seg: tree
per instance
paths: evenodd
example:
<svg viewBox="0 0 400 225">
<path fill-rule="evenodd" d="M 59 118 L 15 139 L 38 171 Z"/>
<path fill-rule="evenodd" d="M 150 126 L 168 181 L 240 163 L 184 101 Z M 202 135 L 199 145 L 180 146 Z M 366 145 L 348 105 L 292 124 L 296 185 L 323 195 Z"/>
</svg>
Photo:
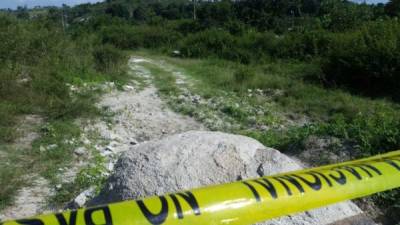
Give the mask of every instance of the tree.
<svg viewBox="0 0 400 225">
<path fill-rule="evenodd" d="M 390 16 L 396 17 L 400 16 L 400 0 L 391 0 L 386 4 L 385 8 L 385 12 Z"/>
<path fill-rule="evenodd" d="M 17 18 L 24 19 L 29 19 L 29 13 L 27 8 L 25 5 L 24 7 L 18 6 L 16 12 L 16 14 Z"/>
<path fill-rule="evenodd" d="M 105 13 L 117 17 L 125 18 L 129 18 L 129 14 L 130 14 L 128 10 L 123 4 L 119 3 L 110 3 L 106 9 L 105 8 Z"/>
</svg>

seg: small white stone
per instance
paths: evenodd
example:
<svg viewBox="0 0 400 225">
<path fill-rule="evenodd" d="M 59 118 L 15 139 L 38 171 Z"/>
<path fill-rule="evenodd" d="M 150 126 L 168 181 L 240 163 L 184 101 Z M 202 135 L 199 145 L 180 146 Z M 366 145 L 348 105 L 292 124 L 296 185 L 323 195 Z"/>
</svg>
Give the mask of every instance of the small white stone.
<svg viewBox="0 0 400 225">
<path fill-rule="evenodd" d="M 139 142 L 137 140 L 133 139 L 131 139 L 129 143 L 131 145 L 137 145 Z"/>
<path fill-rule="evenodd" d="M 74 153 L 79 156 L 84 155 L 87 151 L 88 150 L 84 147 L 80 147 L 76 149 L 75 148 Z"/>
<path fill-rule="evenodd" d="M 46 149 L 44 146 L 40 145 L 39 150 L 42 154 L 44 151 L 45 153 Z"/>
<path fill-rule="evenodd" d="M 110 146 L 106 146 L 104 150 L 104 151 L 113 152 L 114 152 L 115 148 L 114 150 L 114 147 L 109 145 Z"/>
<path fill-rule="evenodd" d="M 109 162 L 107 167 L 108 171 L 113 171 L 114 169 L 114 163 L 113 162 Z"/>
<path fill-rule="evenodd" d="M 91 141 L 87 138 L 85 137 L 84 136 L 81 140 L 83 144 L 88 145 L 92 144 L 91 143 Z"/>
<path fill-rule="evenodd" d="M 129 85 L 124 85 L 123 88 L 124 91 L 133 91 L 134 89 L 134 87 Z"/>
<path fill-rule="evenodd" d="M 89 198 L 93 196 L 95 191 L 95 189 L 94 187 L 90 187 L 90 188 L 86 190 L 81 193 L 74 199 L 74 203 L 79 207 L 83 207 Z"/>
</svg>

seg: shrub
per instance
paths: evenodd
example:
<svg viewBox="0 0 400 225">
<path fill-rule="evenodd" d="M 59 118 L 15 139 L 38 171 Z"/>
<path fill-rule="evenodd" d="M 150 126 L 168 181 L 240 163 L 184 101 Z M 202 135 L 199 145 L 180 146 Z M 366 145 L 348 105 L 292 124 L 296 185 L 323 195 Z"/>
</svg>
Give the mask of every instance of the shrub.
<svg viewBox="0 0 400 225">
<path fill-rule="evenodd" d="M 140 43 L 135 35 L 134 31 L 132 26 L 126 25 L 121 25 L 119 26 L 107 26 L 102 28 L 101 32 L 102 42 L 105 44 L 111 44 L 121 49 L 134 49 L 140 46 Z"/>
<path fill-rule="evenodd" d="M 181 38 L 181 35 L 173 30 L 173 29 L 166 26 L 154 25 L 139 25 L 135 26 L 131 25 L 122 25 L 120 26 L 111 26 L 103 27 L 101 34 L 103 43 L 107 44 L 111 44 L 121 49 L 135 49 L 140 47 L 147 48 L 162 48 L 160 47 L 170 48 L 175 45 L 177 41 Z"/>
<path fill-rule="evenodd" d="M 337 36 L 334 41 L 322 68 L 325 75 L 325 81 L 332 86 L 344 86 L 354 91 L 372 96 L 390 96 L 397 100 L 400 100 L 400 92 L 398 91 L 400 87 L 400 23 L 394 20 L 392 21 L 386 21 L 370 23 L 364 26 L 358 31 L 351 32 L 340 35 L 335 35 Z"/>
<path fill-rule="evenodd" d="M 115 69 L 120 67 L 126 60 L 126 55 L 122 52 L 111 45 L 102 45 L 104 46 L 99 46 L 94 49 L 96 50 L 93 50 L 93 56 L 95 64 L 95 68 L 99 71 L 105 73 L 109 73 L 115 71 Z"/>
<path fill-rule="evenodd" d="M 320 30 L 307 31 L 290 33 L 285 34 L 280 37 L 278 46 L 273 51 L 275 57 L 285 58 L 308 59 L 314 56 L 325 55 L 330 47 L 331 39 L 332 34 L 326 31 L 320 29 Z"/>
<path fill-rule="evenodd" d="M 372 112 L 368 114 L 358 114 L 351 121 L 340 116 L 335 118 L 322 126 L 320 133 L 327 134 L 351 141 L 351 142 L 355 143 L 355 151 L 362 152 L 363 155 L 373 155 L 390 151 L 400 148 L 400 120 L 397 115 L 389 112 L 374 113 Z"/>
<path fill-rule="evenodd" d="M 176 45 L 176 42 L 181 38 L 180 34 L 167 27 L 159 26 L 155 26 L 141 25 L 143 26 L 138 26 L 134 27 L 134 31 L 133 32 L 135 38 L 136 36 L 136 41 L 139 43 L 140 47 L 156 49 L 154 48 L 171 48 Z"/>
<path fill-rule="evenodd" d="M 224 58 L 230 57 L 232 54 L 232 50 L 236 44 L 235 38 L 227 31 L 222 29 L 213 28 L 193 34 L 188 35 L 180 44 L 180 49 L 183 55 L 189 57 L 203 57 L 218 56 Z"/>
</svg>

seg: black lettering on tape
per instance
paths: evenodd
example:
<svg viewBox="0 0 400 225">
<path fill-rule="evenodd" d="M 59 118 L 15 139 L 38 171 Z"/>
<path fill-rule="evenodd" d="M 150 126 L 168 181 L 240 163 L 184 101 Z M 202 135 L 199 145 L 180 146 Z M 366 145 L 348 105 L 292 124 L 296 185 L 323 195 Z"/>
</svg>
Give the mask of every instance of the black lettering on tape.
<svg viewBox="0 0 400 225">
<path fill-rule="evenodd" d="M 272 183 L 273 182 L 271 182 L 266 178 L 260 178 L 262 179 L 255 180 L 253 181 L 259 184 L 263 187 L 270 193 L 271 197 L 275 199 L 278 198 L 278 197 L 276 189 Z"/>
<path fill-rule="evenodd" d="M 248 182 L 244 181 L 245 182 L 241 182 L 248 187 L 251 191 L 255 198 L 257 202 L 260 202 L 261 200 L 260 196 L 256 189 L 250 184 Z"/>
<path fill-rule="evenodd" d="M 371 172 L 373 171 L 374 172 L 378 175 L 382 175 L 381 171 L 380 171 L 375 167 L 371 165 L 365 164 L 355 164 L 354 167 L 357 167 L 361 169 L 366 173 L 368 174 L 368 176 L 372 178 L 373 176 Z"/>
<path fill-rule="evenodd" d="M 18 224 L 29 225 L 44 225 L 44 222 L 42 220 L 38 219 L 19 219 L 21 220 L 16 220 L 16 222 L 20 223 Z"/>
<path fill-rule="evenodd" d="M 318 191 L 319 190 L 322 188 L 322 183 L 320 178 L 316 175 L 312 173 L 305 173 L 313 177 L 315 181 L 314 182 L 310 181 L 303 177 L 302 176 L 293 174 L 292 176 L 296 177 L 297 178 L 303 182 L 307 185 L 314 190 Z"/>
<path fill-rule="evenodd" d="M 168 207 L 168 203 L 165 197 L 163 196 L 159 196 L 159 198 L 161 202 L 161 209 L 159 213 L 157 213 L 153 214 L 146 206 L 142 200 L 140 200 L 136 201 L 141 211 L 146 218 L 151 224 L 155 225 L 159 225 L 164 223 L 168 215 L 168 211 L 169 211 Z"/>
<path fill-rule="evenodd" d="M 385 162 L 386 162 L 393 167 L 400 171 L 400 165 L 398 165 L 395 161 L 391 160 L 385 160 Z"/>
<path fill-rule="evenodd" d="M 281 183 L 285 188 L 288 194 L 288 195 L 292 195 L 292 192 L 289 187 L 285 182 L 287 181 L 294 185 L 300 191 L 298 192 L 304 193 L 304 189 L 298 181 L 291 175 L 284 175 L 282 176 L 272 177 Z"/>
<path fill-rule="evenodd" d="M 192 193 L 188 191 L 189 192 L 181 193 L 176 194 L 181 197 L 189 204 L 193 211 L 196 216 L 201 214 L 200 209 L 198 203 L 196 199 Z M 173 201 L 177 211 L 178 219 L 183 219 L 183 215 L 182 208 L 178 199 L 175 194 L 171 194 L 170 196 Z"/>
<path fill-rule="evenodd" d="M 88 225 L 112 225 L 112 218 L 110 210 L 108 206 L 101 206 L 103 207 L 90 208 L 85 210 L 84 214 L 85 224 Z M 94 220 L 93 222 L 93 218 L 92 216 L 94 212 L 102 211 L 104 217 L 105 223 L 100 224 L 96 224 Z"/>
<path fill-rule="evenodd" d="M 333 171 L 338 173 L 339 175 L 340 176 L 335 176 L 331 173 L 330 175 L 329 173 L 329 177 L 330 177 L 334 180 L 341 185 L 343 185 L 347 183 L 347 179 L 343 172 L 338 169 L 332 169 Z"/>
<path fill-rule="evenodd" d="M 352 165 L 348 165 L 344 166 L 341 166 L 337 168 L 342 169 L 343 169 L 349 172 L 355 176 L 359 181 L 360 179 L 361 181 L 362 177 L 355 168 L 352 167 Z"/>
<path fill-rule="evenodd" d="M 382 175 L 382 173 L 377 167 L 367 164 L 361 164 L 361 166 L 366 167 L 367 167 L 371 170 L 372 170 L 379 175 Z"/>
<path fill-rule="evenodd" d="M 55 215 L 59 223 L 59 225 L 76 225 L 77 211 L 74 211 L 70 212 L 69 222 L 67 222 L 66 217 L 65 219 L 64 214 L 60 213 L 56 214 Z"/>
<path fill-rule="evenodd" d="M 400 162 L 400 159 L 398 159 L 394 157 L 392 158 L 385 158 L 384 161 L 385 162 L 396 169 L 400 171 L 400 165 L 395 162 L 398 161 Z"/>
<path fill-rule="evenodd" d="M 308 172 L 308 173 L 317 175 L 323 178 L 327 183 L 330 187 L 332 187 L 332 183 L 330 179 L 324 174 L 316 171 L 312 171 Z"/>
</svg>

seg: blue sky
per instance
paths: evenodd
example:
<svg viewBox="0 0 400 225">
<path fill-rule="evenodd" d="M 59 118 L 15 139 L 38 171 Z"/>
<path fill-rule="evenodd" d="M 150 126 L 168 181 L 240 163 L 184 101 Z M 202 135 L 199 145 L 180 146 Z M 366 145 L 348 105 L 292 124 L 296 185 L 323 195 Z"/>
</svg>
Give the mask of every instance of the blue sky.
<svg viewBox="0 0 400 225">
<path fill-rule="evenodd" d="M 69 5 L 75 5 L 77 4 L 91 2 L 91 3 L 96 2 L 103 1 L 101 0 L 0 0 L 0 8 L 10 8 L 14 9 L 18 6 L 25 6 L 29 7 L 40 6 L 61 6 L 63 3 Z M 366 0 L 366 2 L 371 3 L 387 2 L 387 0 Z M 365 0 L 354 0 L 354 1 L 358 2 L 362 2 Z"/>
<path fill-rule="evenodd" d="M 388 0 L 366 0 L 367 3 L 384 3 L 388 2 Z M 355 2 L 364 2 L 364 0 L 352 0 Z"/>
<path fill-rule="evenodd" d="M 73 5 L 90 2 L 91 3 L 103 1 L 104 0 L 0 0 L 0 8 L 10 8 L 14 9 L 18 6 L 25 6 L 29 7 L 40 6 L 61 6 L 62 4 Z"/>
</svg>

